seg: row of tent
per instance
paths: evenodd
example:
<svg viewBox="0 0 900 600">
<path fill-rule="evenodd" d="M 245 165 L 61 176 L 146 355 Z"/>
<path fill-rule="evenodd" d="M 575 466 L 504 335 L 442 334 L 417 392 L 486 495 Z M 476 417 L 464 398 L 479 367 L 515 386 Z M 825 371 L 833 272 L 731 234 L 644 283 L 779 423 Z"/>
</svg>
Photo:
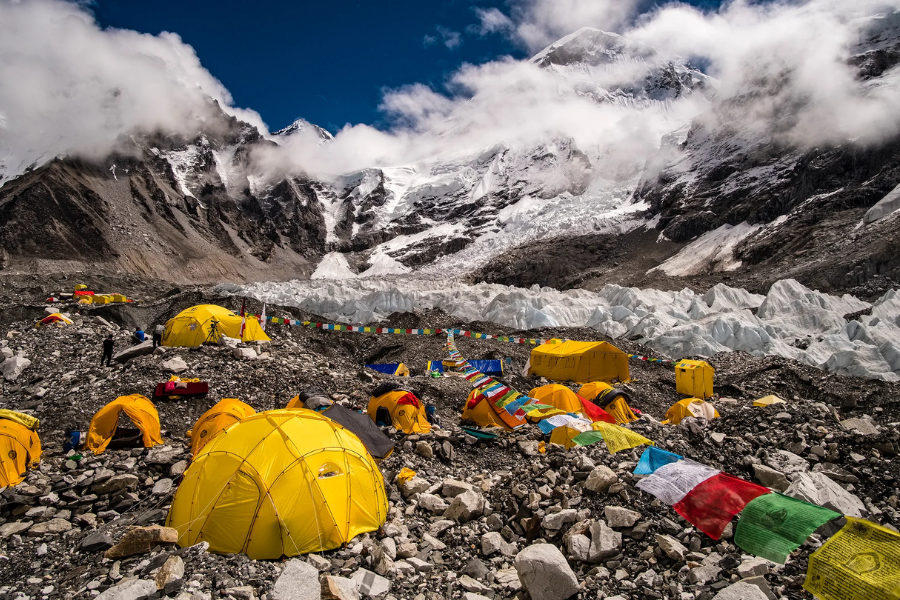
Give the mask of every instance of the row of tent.
<svg viewBox="0 0 900 600">
<path fill-rule="evenodd" d="M 365 367 L 383 374 L 397 376 L 410 377 L 410 369 L 403 363 L 380 363 L 378 364 L 366 364 Z M 487 375 L 499 376 L 504 374 L 504 361 L 500 360 L 470 360 L 469 363 L 475 368 Z M 441 361 L 426 361 L 426 373 L 438 373 L 443 374 L 452 370 L 457 367 L 456 361 L 443 360 Z"/>
</svg>

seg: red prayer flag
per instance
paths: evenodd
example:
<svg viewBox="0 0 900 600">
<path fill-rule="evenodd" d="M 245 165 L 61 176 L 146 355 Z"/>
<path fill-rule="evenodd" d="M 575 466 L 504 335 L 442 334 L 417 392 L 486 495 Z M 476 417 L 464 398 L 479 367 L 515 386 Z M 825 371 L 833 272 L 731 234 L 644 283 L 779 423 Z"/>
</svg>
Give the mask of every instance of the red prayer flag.
<svg viewBox="0 0 900 600">
<path fill-rule="evenodd" d="M 597 405 L 586 399 L 579 396 L 583 406 L 584 414 L 593 422 L 600 421 L 616 425 L 615 418 Z"/>
<path fill-rule="evenodd" d="M 722 473 L 719 473 L 696 486 L 679 502 L 673 506 L 677 513 L 713 539 L 718 540 L 728 523 L 752 500 L 764 494 L 771 493 L 768 488 Z"/>
</svg>

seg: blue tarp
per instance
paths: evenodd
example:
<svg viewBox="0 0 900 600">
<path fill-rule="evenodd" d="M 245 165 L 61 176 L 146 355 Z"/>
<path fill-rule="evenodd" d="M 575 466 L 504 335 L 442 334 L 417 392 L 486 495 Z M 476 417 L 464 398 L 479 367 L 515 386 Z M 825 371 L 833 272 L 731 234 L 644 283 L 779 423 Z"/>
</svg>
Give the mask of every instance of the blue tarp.
<svg viewBox="0 0 900 600">
<path fill-rule="evenodd" d="M 401 363 L 396 363 L 392 364 L 369 364 L 365 365 L 365 367 L 376 371 L 380 373 L 391 375 L 398 375 L 402 371 L 401 367 L 405 366 Z"/>
<path fill-rule="evenodd" d="M 503 360 L 468 360 L 469 364 L 475 369 L 487 375 L 503 375 Z M 427 367 L 427 371 L 437 371 L 443 374 L 444 370 L 442 361 L 438 360 L 434 361 L 429 361 Z"/>
</svg>

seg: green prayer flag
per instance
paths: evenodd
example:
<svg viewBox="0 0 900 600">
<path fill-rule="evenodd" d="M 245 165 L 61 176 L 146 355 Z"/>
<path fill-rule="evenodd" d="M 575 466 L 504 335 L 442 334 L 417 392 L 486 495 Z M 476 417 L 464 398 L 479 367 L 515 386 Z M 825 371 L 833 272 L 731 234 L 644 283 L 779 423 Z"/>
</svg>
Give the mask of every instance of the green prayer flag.
<svg viewBox="0 0 900 600">
<path fill-rule="evenodd" d="M 837 512 L 777 493 L 761 495 L 749 502 L 740 514 L 735 536 L 735 543 L 745 551 L 780 564 L 784 564 L 789 554 L 798 547 L 817 529 L 822 525 L 841 516 Z"/>
<path fill-rule="evenodd" d="M 573 437 L 573 442 L 580 446 L 586 446 L 603 440 L 603 436 L 601 432 L 597 431 L 588 431 L 580 434 L 574 438 Z"/>
</svg>

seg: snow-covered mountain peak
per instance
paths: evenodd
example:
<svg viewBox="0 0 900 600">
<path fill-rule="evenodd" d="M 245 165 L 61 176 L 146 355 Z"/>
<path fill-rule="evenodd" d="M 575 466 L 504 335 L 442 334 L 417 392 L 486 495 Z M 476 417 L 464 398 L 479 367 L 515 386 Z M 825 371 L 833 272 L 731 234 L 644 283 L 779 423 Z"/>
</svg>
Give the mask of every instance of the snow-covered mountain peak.
<svg viewBox="0 0 900 600">
<path fill-rule="evenodd" d="M 301 118 L 296 120 L 288 126 L 271 134 L 276 137 L 277 142 L 279 137 L 283 139 L 304 131 L 311 131 L 317 135 L 322 142 L 325 142 L 333 139 L 332 134 L 321 127 Z"/>
<path fill-rule="evenodd" d="M 617 34 L 588 27 L 584 27 L 573 33 L 558 40 L 534 56 L 530 62 L 542 67 L 548 67 L 552 65 L 567 66 L 578 64 L 595 66 L 620 60 L 624 58 L 637 59 L 648 59 L 658 54 L 656 50 L 644 44 L 631 41 Z"/>
</svg>

